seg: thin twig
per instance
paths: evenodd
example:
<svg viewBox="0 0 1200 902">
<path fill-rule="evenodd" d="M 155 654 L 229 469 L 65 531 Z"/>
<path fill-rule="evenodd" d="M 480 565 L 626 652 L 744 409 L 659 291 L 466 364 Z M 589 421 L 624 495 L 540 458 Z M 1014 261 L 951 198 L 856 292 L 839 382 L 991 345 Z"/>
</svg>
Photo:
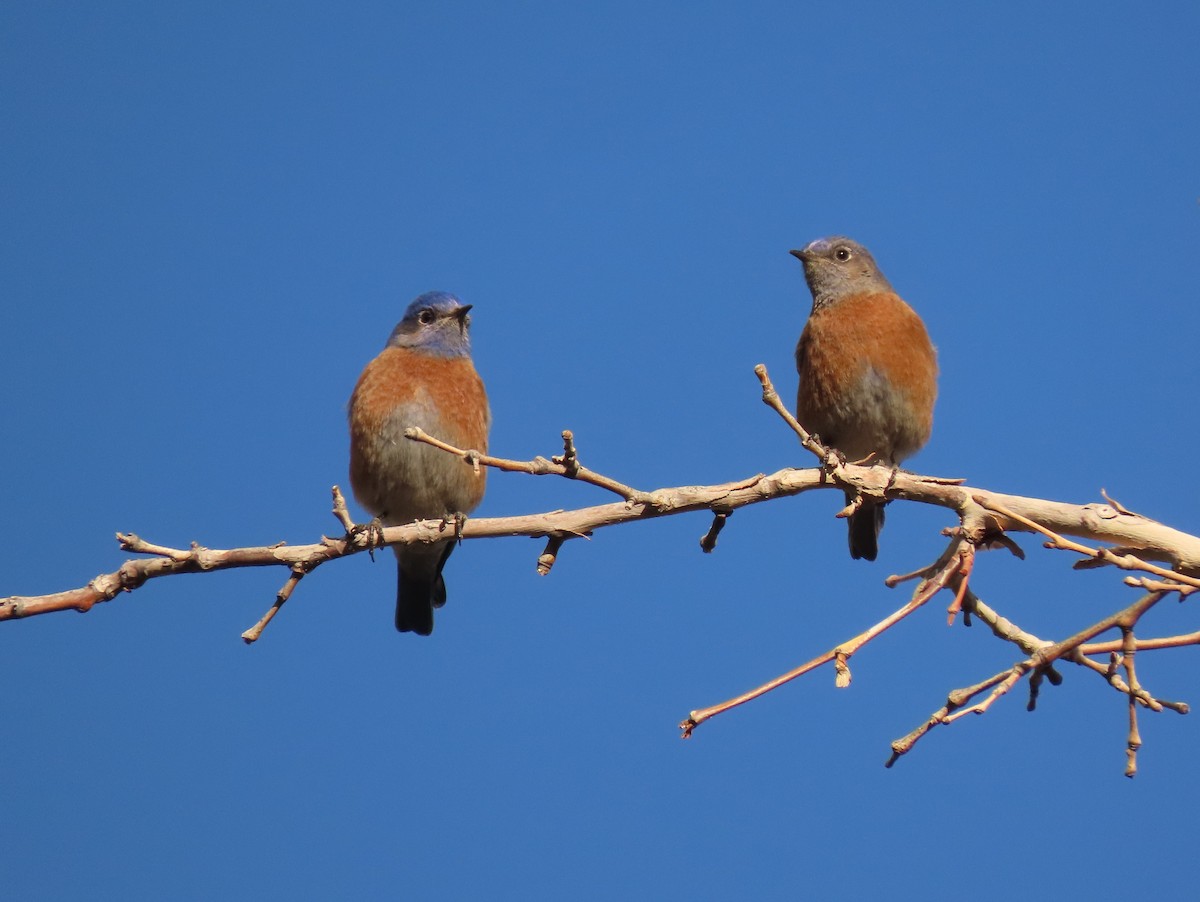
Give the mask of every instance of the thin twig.
<svg viewBox="0 0 1200 902">
<path fill-rule="evenodd" d="M 798 437 L 802 446 L 815 455 L 822 466 L 832 473 L 846 464 L 835 451 L 827 447 L 802 426 L 784 404 L 770 379 L 766 366 L 759 364 L 753 369 L 762 386 L 762 401 L 776 411 Z"/>
<path fill-rule="evenodd" d="M 707 708 L 693 710 L 679 725 L 683 738 L 690 738 L 697 726 L 718 715 L 755 699 L 827 663 L 836 662 L 836 685 L 842 689 L 851 683 L 851 674 L 848 664 L 850 658 L 864 646 L 921 607 L 943 587 L 957 565 L 957 554 L 942 554 L 943 567 L 941 571 L 922 581 L 915 589 L 909 601 L 891 614 L 866 630 L 784 674 L 738 696 Z M 951 544 L 955 548 L 960 540 L 956 538 Z"/>
<path fill-rule="evenodd" d="M 459 457 L 474 465 L 481 465 L 508 472 L 518 472 L 533 475 L 556 475 L 591 484 L 617 494 L 631 504 L 642 504 L 654 506 L 656 502 L 655 493 L 642 492 L 586 468 L 578 462 L 573 443 L 573 437 L 569 430 L 563 432 L 565 451 L 563 456 L 549 460 L 539 456 L 530 461 L 521 461 L 499 458 L 468 449 L 461 449 L 434 437 L 417 427 L 410 427 L 405 430 L 405 437 L 411 440 L 422 442 Z"/>
<path fill-rule="evenodd" d="M 337 519 L 341 523 L 348 534 L 354 530 L 356 525 L 348 511 L 345 499 L 338 485 L 332 486 L 332 493 L 333 505 L 332 512 Z"/>
<path fill-rule="evenodd" d="M 291 575 L 277 594 L 272 606 L 255 625 L 242 633 L 242 638 L 248 645 L 254 643 L 261 636 L 262 632 L 290 597 L 302 578 L 306 575 L 307 570 L 301 565 L 292 565 L 291 570 Z"/>
<path fill-rule="evenodd" d="M 1131 779 L 1137 772 L 1137 753 L 1142 744 L 1138 726 L 1137 709 L 1138 695 L 1140 687 L 1136 674 L 1134 662 L 1136 646 L 1132 627 L 1122 626 L 1123 646 L 1122 658 L 1126 672 L 1126 681 L 1128 688 L 1128 699 L 1129 733 L 1127 743 L 1127 762 L 1125 775 Z"/>
</svg>

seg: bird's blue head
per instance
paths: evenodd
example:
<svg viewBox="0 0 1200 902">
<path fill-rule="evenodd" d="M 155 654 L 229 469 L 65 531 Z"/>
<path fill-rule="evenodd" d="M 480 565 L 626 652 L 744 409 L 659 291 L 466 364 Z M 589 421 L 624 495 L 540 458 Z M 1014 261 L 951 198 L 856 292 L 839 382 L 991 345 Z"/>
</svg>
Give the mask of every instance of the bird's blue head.
<svg viewBox="0 0 1200 902">
<path fill-rule="evenodd" d="M 471 305 L 464 304 L 455 295 L 440 291 L 430 291 L 416 298 L 409 306 L 388 340 L 387 346 L 411 349 L 442 357 L 461 357 L 470 355 L 469 327 Z"/>
</svg>

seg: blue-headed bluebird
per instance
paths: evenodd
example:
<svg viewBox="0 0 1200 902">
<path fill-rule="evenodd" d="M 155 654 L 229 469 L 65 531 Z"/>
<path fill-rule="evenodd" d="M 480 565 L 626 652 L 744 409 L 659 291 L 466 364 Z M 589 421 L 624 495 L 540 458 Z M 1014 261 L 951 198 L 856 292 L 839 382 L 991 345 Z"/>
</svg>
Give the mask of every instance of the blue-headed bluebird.
<svg viewBox="0 0 1200 902">
<path fill-rule="evenodd" d="M 364 368 L 349 402 L 350 484 L 359 503 L 385 525 L 403 525 L 417 520 L 459 516 L 476 509 L 484 494 L 486 469 L 476 472 L 459 458 L 431 446 L 404 437 L 405 428 L 417 427 L 457 447 L 486 452 L 491 415 L 484 387 L 470 357 L 468 306 L 452 294 L 434 291 L 419 296 L 410 304 L 383 351 Z M 435 543 L 393 546 L 399 568 L 395 628 L 429 636 L 433 627 L 433 610 L 447 601 L 442 570 L 456 543 L 450 538 Z"/>
<path fill-rule="evenodd" d="M 799 381 L 796 412 L 798 422 L 853 462 L 873 456 L 874 462 L 893 467 L 920 450 L 929 439 L 937 387 L 936 353 L 921 318 L 897 295 L 866 248 L 843 236 L 819 239 L 791 253 L 801 260 L 813 299 L 812 310 L 795 349 Z M 884 522 L 883 504 L 865 499 L 849 519 L 849 548 L 853 559 L 876 560 L 878 534 Z M 854 500 L 854 493 L 847 492 L 847 503 Z"/>
</svg>

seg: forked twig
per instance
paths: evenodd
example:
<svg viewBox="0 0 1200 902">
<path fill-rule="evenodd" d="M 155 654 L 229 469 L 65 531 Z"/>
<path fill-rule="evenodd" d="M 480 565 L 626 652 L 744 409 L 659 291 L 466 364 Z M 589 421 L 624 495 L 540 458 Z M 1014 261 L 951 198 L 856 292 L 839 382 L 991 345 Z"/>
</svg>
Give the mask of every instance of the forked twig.
<svg viewBox="0 0 1200 902">
<path fill-rule="evenodd" d="M 474 466 L 482 465 L 503 471 L 525 473 L 531 475 L 555 475 L 588 483 L 617 494 L 631 504 L 644 504 L 653 506 L 656 502 L 654 494 L 640 491 L 589 469 L 579 463 L 574 444 L 573 433 L 569 430 L 563 430 L 564 454 L 548 460 L 539 456 L 530 461 L 522 461 L 500 458 L 467 449 L 461 449 L 434 437 L 417 427 L 410 427 L 405 430 L 405 438 L 427 444 L 459 457 Z"/>
<path fill-rule="evenodd" d="M 1041 646 L 1028 658 L 976 685 L 950 693 L 944 706 L 937 711 L 923 724 L 891 744 L 892 754 L 886 766 L 890 767 L 936 725 L 951 723 L 967 713 L 983 714 L 1024 675 L 1033 671 L 1044 671 L 1058 659 L 1071 660 L 1072 654 L 1097 635 L 1113 628 L 1131 629 L 1141 617 L 1169 593 L 1153 592 L 1145 595 L 1123 610 L 1103 619 L 1063 641 Z M 986 699 L 968 708 L 965 704 L 988 688 L 993 690 Z"/>
<path fill-rule="evenodd" d="M 679 725 L 683 738 L 689 738 L 697 726 L 718 715 L 755 699 L 827 663 L 834 662 L 836 673 L 835 683 L 840 688 L 848 687 L 852 679 L 848 660 L 864 646 L 920 608 L 953 579 L 958 572 L 960 558 L 956 552 L 963 539 L 956 536 L 936 564 L 927 569 L 928 574 L 918 585 L 907 603 L 882 620 L 857 635 L 793 669 L 745 693 L 710 707 L 694 710 Z"/>
</svg>

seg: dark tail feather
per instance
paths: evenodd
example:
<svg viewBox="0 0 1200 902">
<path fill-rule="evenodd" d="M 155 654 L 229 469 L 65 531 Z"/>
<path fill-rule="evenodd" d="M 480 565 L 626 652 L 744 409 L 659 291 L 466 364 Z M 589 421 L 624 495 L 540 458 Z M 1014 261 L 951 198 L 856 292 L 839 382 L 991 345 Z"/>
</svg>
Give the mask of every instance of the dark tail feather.
<svg viewBox="0 0 1200 902">
<path fill-rule="evenodd" d="M 435 569 L 427 573 L 407 571 L 402 564 L 398 566 L 398 582 L 395 621 L 396 629 L 401 632 L 412 632 L 424 636 L 431 635 L 433 628 L 433 611 L 446 603 L 446 589 L 441 571 L 454 546 L 453 542 L 446 542 L 445 551 L 437 561 Z"/>
<path fill-rule="evenodd" d="M 433 628 L 433 607 L 432 598 L 439 589 L 444 598 L 444 583 L 440 574 L 435 575 L 433 581 L 406 575 L 402 569 L 399 572 L 395 623 L 396 629 L 401 632 L 412 632 L 424 636 L 431 635 Z"/>
<path fill-rule="evenodd" d="M 442 576 L 443 569 L 449 557 L 457 544 L 452 541 L 446 541 L 444 551 L 437 564 L 437 578 L 434 582 L 432 597 L 432 604 L 434 608 L 441 608 L 446 602 L 447 598 L 445 585 Z"/>
<path fill-rule="evenodd" d="M 852 559 L 875 561 L 878 551 L 878 536 L 884 522 L 884 505 L 867 503 L 848 518 L 849 538 L 849 548 Z"/>
</svg>

